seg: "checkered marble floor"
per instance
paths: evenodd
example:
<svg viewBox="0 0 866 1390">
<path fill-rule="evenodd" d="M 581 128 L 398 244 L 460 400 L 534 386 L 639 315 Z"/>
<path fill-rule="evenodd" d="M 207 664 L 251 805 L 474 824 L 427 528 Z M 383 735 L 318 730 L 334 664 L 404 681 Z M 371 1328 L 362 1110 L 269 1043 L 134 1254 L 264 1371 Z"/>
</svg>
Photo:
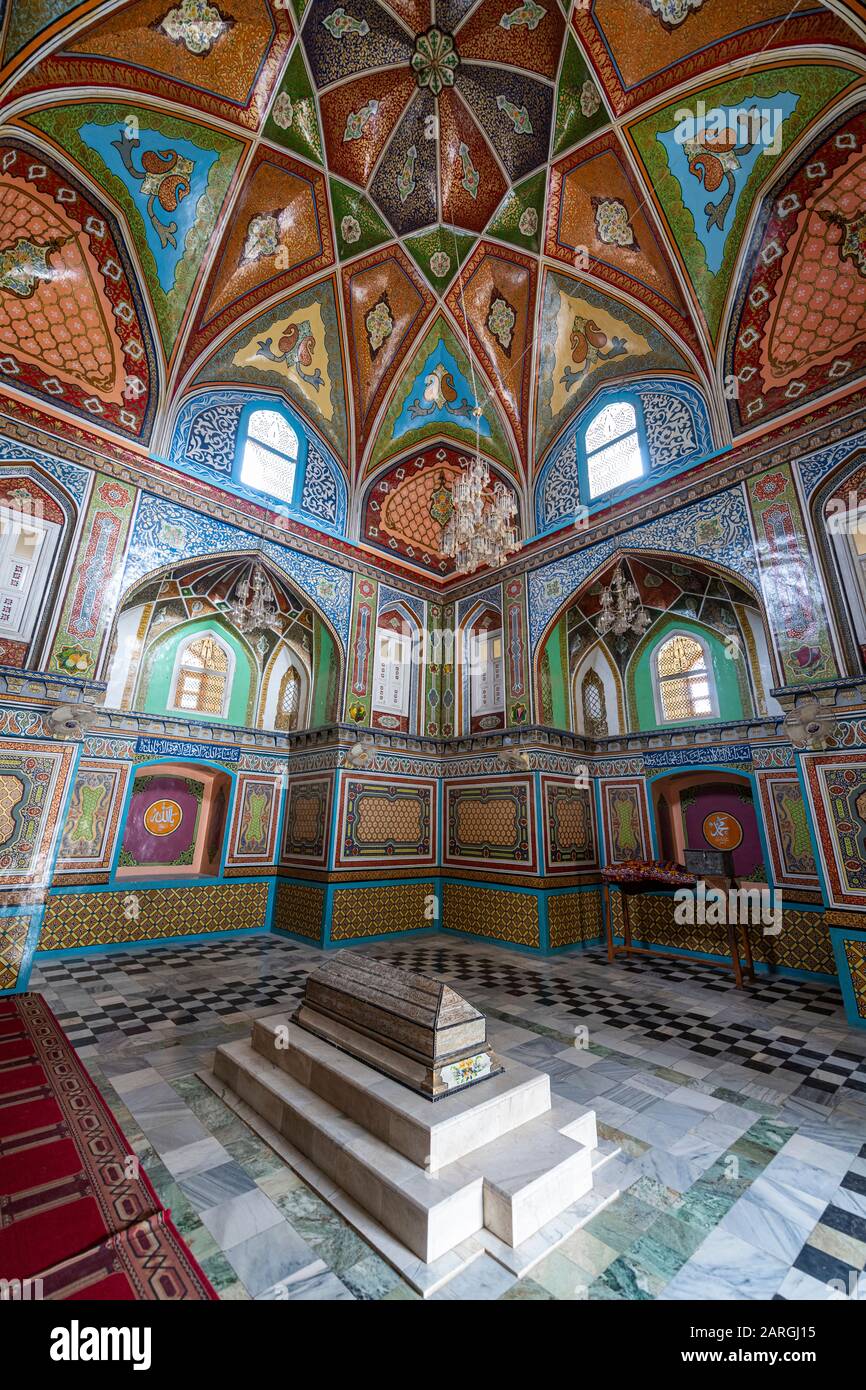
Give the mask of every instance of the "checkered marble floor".
<svg viewBox="0 0 866 1390">
<path fill-rule="evenodd" d="M 847 1027 L 838 991 L 827 985 L 762 977 L 739 992 L 723 972 L 692 961 L 645 957 L 611 963 L 598 948 L 545 960 L 444 936 L 351 948 L 448 981 L 487 1013 L 495 1048 L 549 1073 L 554 1093 L 595 1106 L 602 1136 L 619 1143 L 617 1200 L 518 1283 L 493 1261 L 481 1259 L 441 1293 L 452 1299 L 705 1299 L 866 1297 L 866 1036 Z M 196 1076 L 220 1043 L 247 1036 L 252 1018 L 293 1007 L 321 954 L 298 943 L 265 936 L 48 959 L 35 968 L 30 986 L 43 992 L 85 1061 L 197 1256 L 225 1298 L 414 1298 L 397 1274 L 253 1134 Z"/>
</svg>

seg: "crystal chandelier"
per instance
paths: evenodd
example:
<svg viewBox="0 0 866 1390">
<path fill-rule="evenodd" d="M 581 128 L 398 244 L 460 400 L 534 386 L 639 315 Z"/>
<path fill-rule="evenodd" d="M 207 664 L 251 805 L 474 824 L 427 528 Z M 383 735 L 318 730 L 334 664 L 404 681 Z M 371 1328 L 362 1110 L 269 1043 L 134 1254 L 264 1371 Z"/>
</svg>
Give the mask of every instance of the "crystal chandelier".
<svg viewBox="0 0 866 1390">
<path fill-rule="evenodd" d="M 234 626 L 243 634 L 265 629 L 275 629 L 279 620 L 279 615 L 271 587 L 260 565 L 256 563 L 252 571 L 251 578 L 245 573 L 235 589 L 228 607 L 228 614 Z"/>
<path fill-rule="evenodd" d="M 631 580 L 626 578 L 621 560 L 617 566 L 610 586 L 601 590 L 601 612 L 597 624 L 597 633 L 602 636 L 611 631 L 617 636 L 622 636 L 629 631 L 641 635 L 652 620 L 642 605 L 639 592 Z"/>
<path fill-rule="evenodd" d="M 520 547 L 514 522 L 517 510 L 515 499 L 509 489 L 499 480 L 494 481 L 491 489 L 489 467 L 477 454 L 468 469 L 455 478 L 451 493 L 452 512 L 443 532 L 443 553 L 455 559 L 456 570 L 461 573 L 472 572 L 483 564 L 498 568 Z"/>
</svg>

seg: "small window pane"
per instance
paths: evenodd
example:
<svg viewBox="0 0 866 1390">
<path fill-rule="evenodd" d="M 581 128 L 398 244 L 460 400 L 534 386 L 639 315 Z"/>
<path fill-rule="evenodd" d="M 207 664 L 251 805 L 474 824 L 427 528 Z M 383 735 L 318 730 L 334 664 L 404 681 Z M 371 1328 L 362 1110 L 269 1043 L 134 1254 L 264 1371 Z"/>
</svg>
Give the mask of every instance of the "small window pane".
<svg viewBox="0 0 866 1390">
<path fill-rule="evenodd" d="M 591 455 L 587 460 L 590 496 L 595 497 L 625 483 L 641 476 L 643 472 L 643 464 L 638 436 L 635 431 Z"/>
<path fill-rule="evenodd" d="M 636 430 L 636 417 L 634 407 L 627 401 L 617 401 L 603 408 L 594 418 L 586 430 L 585 445 L 586 452 L 590 453 L 622 435 Z"/>
<path fill-rule="evenodd" d="M 291 425 L 280 413 L 270 410 L 258 410 L 251 413 L 248 426 L 248 436 L 295 460 L 298 453 L 298 437 Z"/>
<path fill-rule="evenodd" d="M 704 668 L 704 656 L 702 647 L 694 638 L 681 634 L 677 634 L 664 643 L 659 650 L 657 660 L 660 677 L 684 673 L 698 667 Z"/>
<path fill-rule="evenodd" d="M 262 492 L 285 501 L 291 501 L 293 495 L 296 465 L 294 461 L 290 461 L 262 446 L 252 439 L 248 439 L 245 445 L 241 470 L 241 480 L 251 486 Z"/>
</svg>

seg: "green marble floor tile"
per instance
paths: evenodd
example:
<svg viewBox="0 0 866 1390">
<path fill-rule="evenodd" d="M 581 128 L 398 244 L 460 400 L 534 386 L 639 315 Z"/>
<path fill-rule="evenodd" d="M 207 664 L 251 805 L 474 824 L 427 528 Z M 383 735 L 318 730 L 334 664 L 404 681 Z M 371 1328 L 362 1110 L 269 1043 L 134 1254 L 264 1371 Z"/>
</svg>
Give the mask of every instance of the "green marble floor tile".
<svg viewBox="0 0 866 1390">
<path fill-rule="evenodd" d="M 559 1248 L 560 1252 L 579 1268 L 583 1274 L 591 1280 L 596 1279 L 617 1256 L 617 1251 L 586 1229 L 582 1228 L 566 1239 Z"/>
<path fill-rule="evenodd" d="M 174 1089 L 184 1100 L 201 1124 L 212 1133 L 225 1126 L 232 1121 L 237 1121 L 237 1116 L 201 1081 L 196 1076 L 176 1080 L 171 1083 Z"/>
<path fill-rule="evenodd" d="M 539 1262 L 532 1271 L 532 1279 L 558 1300 L 568 1300 L 585 1299 L 592 1277 L 558 1249 Z"/>
<path fill-rule="evenodd" d="M 681 1194 L 673 1189 L 666 1187 L 655 1179 L 649 1176 L 644 1176 L 631 1186 L 629 1190 L 631 1195 L 655 1207 L 661 1212 L 669 1212 L 681 1200 Z"/>
<path fill-rule="evenodd" d="M 421 1296 L 407 1284 L 401 1280 L 397 1285 L 390 1289 L 382 1297 L 382 1301 L 422 1301 Z"/>
<path fill-rule="evenodd" d="M 781 1123 L 770 1117 L 764 1117 L 752 1125 L 742 1138 L 771 1150 L 775 1154 L 781 1149 L 796 1132 L 794 1128 Z"/>
<path fill-rule="evenodd" d="M 651 1226 L 658 1216 L 656 1208 L 625 1193 L 588 1222 L 585 1229 L 601 1241 L 619 1252 L 625 1251 L 645 1231 Z"/>
<path fill-rule="evenodd" d="M 750 1131 L 748 1131 L 736 1141 L 728 1152 L 749 1160 L 754 1164 L 760 1166 L 761 1170 L 774 1158 L 778 1150 L 749 1137 Z"/>
<path fill-rule="evenodd" d="M 519 1280 L 501 1296 L 499 1301 L 555 1301 L 554 1294 L 535 1282 L 532 1277 L 528 1276 L 526 1278 Z"/>
<path fill-rule="evenodd" d="M 220 1301 L 250 1301 L 250 1295 L 240 1281 L 236 1279 L 233 1283 L 220 1290 L 218 1290 Z"/>
<path fill-rule="evenodd" d="M 341 1271 L 339 1277 L 357 1299 L 369 1301 L 388 1297 L 398 1284 L 408 1288 L 395 1270 L 373 1252 L 369 1251 L 365 1256 L 350 1267 Z"/>
<path fill-rule="evenodd" d="M 674 1210 L 677 1219 L 694 1226 L 708 1234 L 723 1218 L 740 1195 L 735 1192 L 730 1193 L 713 1184 L 706 1184 L 699 1180 L 684 1196 L 682 1201 Z M 735 1187 L 735 1183 L 727 1186 Z"/>
<path fill-rule="evenodd" d="M 279 1173 L 284 1167 L 284 1161 L 262 1141 L 248 1131 L 244 1137 L 225 1142 L 218 1136 L 231 1157 L 242 1166 L 249 1176 L 255 1180 Z"/>
<path fill-rule="evenodd" d="M 765 1116 L 773 1116 L 779 1108 L 749 1096 L 747 1097 L 740 1092 L 724 1087 L 718 1087 L 710 1092 L 714 1097 L 739 1106 L 747 1106 L 748 1109 Z"/>
<path fill-rule="evenodd" d="M 679 1219 L 675 1213 L 666 1213 L 659 1218 L 630 1250 L 630 1254 L 650 1241 L 654 1252 L 656 1246 L 661 1247 L 659 1268 L 663 1270 L 667 1267 L 665 1251 L 669 1251 L 677 1260 L 677 1267 L 691 1257 L 705 1238 L 704 1233 L 693 1224 Z"/>
<path fill-rule="evenodd" d="M 630 1252 L 619 1256 L 590 1288 L 606 1287 L 618 1296 L 630 1301 L 649 1301 L 656 1297 L 662 1290 L 670 1278 L 648 1269 L 633 1261 Z"/>
<path fill-rule="evenodd" d="M 201 1266 L 216 1291 L 221 1296 L 224 1289 L 228 1290 L 238 1282 L 236 1273 L 222 1252 L 218 1252 L 205 1258 L 201 1262 Z"/>
<path fill-rule="evenodd" d="M 278 1205 L 278 1199 L 297 1189 L 306 1187 L 302 1178 L 285 1164 L 281 1171 L 256 1180 L 257 1186 Z"/>
</svg>

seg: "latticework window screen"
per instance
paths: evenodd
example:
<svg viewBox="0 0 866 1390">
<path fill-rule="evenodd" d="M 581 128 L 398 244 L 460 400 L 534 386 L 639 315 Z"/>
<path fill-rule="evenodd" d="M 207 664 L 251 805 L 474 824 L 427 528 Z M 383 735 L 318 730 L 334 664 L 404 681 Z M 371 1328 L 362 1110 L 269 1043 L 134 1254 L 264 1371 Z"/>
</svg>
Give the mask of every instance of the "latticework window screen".
<svg viewBox="0 0 866 1390">
<path fill-rule="evenodd" d="M 581 688 L 584 728 L 586 735 L 590 737 L 605 737 L 608 733 L 604 686 L 596 671 L 588 671 L 584 677 Z"/>
<path fill-rule="evenodd" d="M 282 678 L 278 695 L 277 710 L 275 725 L 278 730 L 290 731 L 297 729 L 300 706 L 300 679 L 295 667 L 290 665 L 286 670 Z"/>
<path fill-rule="evenodd" d="M 174 707 L 179 709 L 220 715 L 224 713 L 224 707 L 229 667 L 228 653 L 210 637 L 205 635 L 192 641 L 183 649 L 176 685 Z"/>
<path fill-rule="evenodd" d="M 711 715 L 713 711 L 709 673 L 703 648 L 697 640 L 685 634 L 675 634 L 659 647 L 656 660 L 659 692 L 664 721 L 681 721 Z"/>
</svg>

